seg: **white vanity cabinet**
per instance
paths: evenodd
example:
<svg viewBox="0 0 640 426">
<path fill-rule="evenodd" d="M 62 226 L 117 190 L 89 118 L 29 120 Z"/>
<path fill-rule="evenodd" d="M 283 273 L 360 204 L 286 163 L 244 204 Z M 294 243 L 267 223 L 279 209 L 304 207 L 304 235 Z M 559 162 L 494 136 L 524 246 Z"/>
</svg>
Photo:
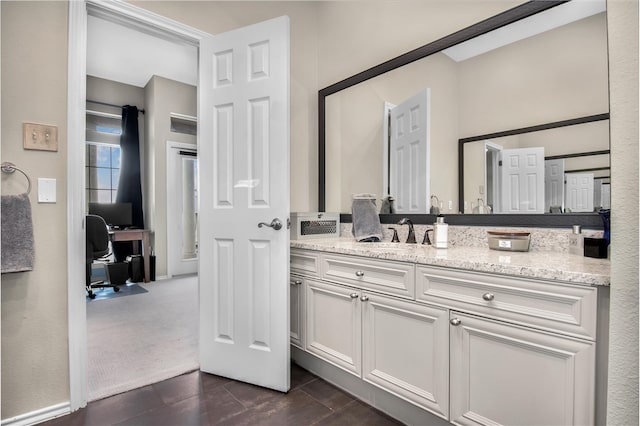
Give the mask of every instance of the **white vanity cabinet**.
<svg viewBox="0 0 640 426">
<path fill-rule="evenodd" d="M 290 343 L 304 350 L 304 308 L 305 304 L 304 291 L 304 280 L 303 276 L 292 273 L 290 275 Z"/>
<path fill-rule="evenodd" d="M 601 300 L 595 287 L 556 282 L 320 251 L 292 249 L 291 279 L 301 278 L 304 292 L 292 291 L 301 307 L 304 329 L 301 337 L 292 331 L 292 344 L 303 349 L 302 366 L 335 383 L 406 423 L 433 424 L 444 421 L 460 425 L 592 425 L 596 423 L 596 337 L 602 335 L 604 328 L 597 315 Z M 388 396 L 372 396 L 374 388 Z M 330 364 L 334 370 L 325 369 L 323 362 Z M 396 398 L 393 404 L 386 398 Z"/>
</svg>

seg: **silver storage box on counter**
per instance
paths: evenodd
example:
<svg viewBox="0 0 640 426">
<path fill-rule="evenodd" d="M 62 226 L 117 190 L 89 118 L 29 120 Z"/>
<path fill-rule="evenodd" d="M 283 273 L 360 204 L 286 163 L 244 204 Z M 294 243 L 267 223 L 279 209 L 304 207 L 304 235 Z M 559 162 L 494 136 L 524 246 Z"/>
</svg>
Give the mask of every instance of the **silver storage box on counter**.
<svg viewBox="0 0 640 426">
<path fill-rule="evenodd" d="M 524 252 L 529 251 L 530 243 L 530 232 L 512 231 L 487 231 L 489 249 L 509 251 L 517 251 Z"/>
<path fill-rule="evenodd" d="M 339 213 L 313 212 L 291 212 L 291 223 L 290 238 L 294 240 L 314 238 L 339 237 L 340 231 L 340 222 Z"/>
</svg>

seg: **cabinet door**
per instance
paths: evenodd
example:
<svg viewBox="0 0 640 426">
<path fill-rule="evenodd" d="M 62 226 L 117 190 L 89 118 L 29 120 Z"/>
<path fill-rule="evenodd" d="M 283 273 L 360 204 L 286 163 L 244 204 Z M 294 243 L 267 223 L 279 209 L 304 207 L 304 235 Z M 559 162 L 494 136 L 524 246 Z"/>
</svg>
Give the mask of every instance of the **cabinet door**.
<svg viewBox="0 0 640 426">
<path fill-rule="evenodd" d="M 542 332 L 495 321 L 469 316 L 452 311 L 450 336 L 451 350 L 451 422 L 462 425 L 590 425 L 594 423 L 594 395 L 595 343 Z"/>
<path fill-rule="evenodd" d="M 361 304 L 359 300 L 359 291 L 338 285 L 307 279 L 305 284 L 306 288 L 306 350 L 311 353 L 353 374 L 360 376 L 361 372 Z"/>
<path fill-rule="evenodd" d="M 449 309 L 422 305 L 363 292 L 362 300 L 363 318 L 363 379 L 443 418 L 447 419 L 449 408 Z"/>
<path fill-rule="evenodd" d="M 304 348 L 303 332 L 304 330 L 304 279 L 300 276 L 292 274 L 290 276 L 290 343 L 302 349 Z"/>
</svg>

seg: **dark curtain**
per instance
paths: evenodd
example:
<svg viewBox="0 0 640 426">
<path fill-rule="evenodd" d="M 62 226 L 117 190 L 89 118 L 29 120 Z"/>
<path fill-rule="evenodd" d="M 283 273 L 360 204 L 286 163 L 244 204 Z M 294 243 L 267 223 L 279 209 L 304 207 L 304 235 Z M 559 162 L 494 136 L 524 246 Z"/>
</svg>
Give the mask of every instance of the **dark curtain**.
<svg viewBox="0 0 640 426">
<path fill-rule="evenodd" d="M 120 174 L 116 198 L 116 202 L 131 203 L 132 207 L 132 226 L 140 229 L 144 229 L 144 220 L 142 202 L 141 177 L 138 119 L 138 110 L 136 106 L 125 105 L 122 110 L 122 134 L 120 139 L 121 153 L 121 163 Z M 113 250 L 116 261 L 120 262 L 125 260 L 128 255 L 133 254 L 133 242 L 118 242 L 113 244 Z"/>
</svg>

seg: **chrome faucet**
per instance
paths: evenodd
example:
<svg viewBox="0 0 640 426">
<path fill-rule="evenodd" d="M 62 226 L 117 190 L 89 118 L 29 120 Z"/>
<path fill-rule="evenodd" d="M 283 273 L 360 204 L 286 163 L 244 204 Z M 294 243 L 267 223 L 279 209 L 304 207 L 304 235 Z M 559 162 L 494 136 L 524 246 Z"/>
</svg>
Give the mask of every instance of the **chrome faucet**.
<svg viewBox="0 0 640 426">
<path fill-rule="evenodd" d="M 409 227 L 409 232 L 406 243 L 411 243 L 415 244 L 416 242 L 414 229 L 413 224 L 411 220 L 407 218 L 402 218 L 398 223 L 398 225 L 403 225 L 407 224 Z"/>
</svg>

